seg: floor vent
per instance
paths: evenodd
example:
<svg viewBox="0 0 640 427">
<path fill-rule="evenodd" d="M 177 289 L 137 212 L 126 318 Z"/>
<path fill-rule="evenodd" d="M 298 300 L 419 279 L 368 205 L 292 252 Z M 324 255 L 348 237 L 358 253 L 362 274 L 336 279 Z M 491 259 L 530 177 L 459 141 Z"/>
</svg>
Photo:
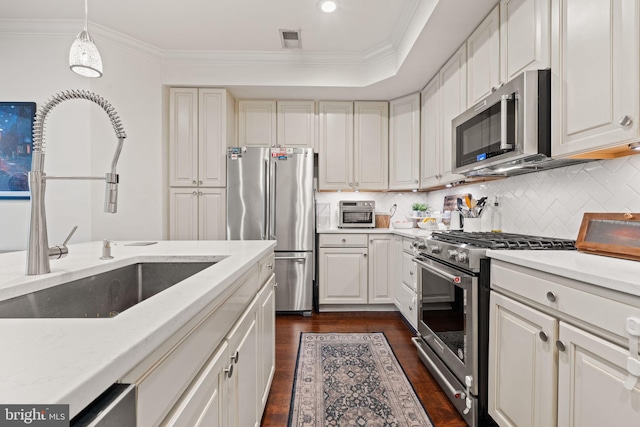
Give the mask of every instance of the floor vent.
<svg viewBox="0 0 640 427">
<path fill-rule="evenodd" d="M 282 46 L 283 48 L 288 49 L 301 49 L 301 37 L 300 30 L 287 30 L 279 29 Z"/>
</svg>

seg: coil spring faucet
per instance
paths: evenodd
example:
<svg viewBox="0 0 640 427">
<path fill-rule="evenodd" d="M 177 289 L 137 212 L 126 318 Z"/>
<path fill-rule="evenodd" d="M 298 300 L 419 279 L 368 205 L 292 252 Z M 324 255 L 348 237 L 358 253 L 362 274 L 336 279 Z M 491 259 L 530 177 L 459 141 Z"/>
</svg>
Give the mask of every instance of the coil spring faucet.
<svg viewBox="0 0 640 427">
<path fill-rule="evenodd" d="M 29 235 L 27 249 L 27 262 L 26 275 L 33 275 L 45 274 L 50 272 L 50 258 L 58 258 L 65 255 L 56 250 L 57 245 L 49 249 L 44 198 L 46 181 L 51 179 L 90 180 L 105 180 L 106 184 L 104 211 L 110 213 L 117 213 L 118 175 L 116 171 L 116 167 L 126 135 L 119 117 L 117 113 L 110 103 L 100 96 L 92 92 L 81 90 L 67 90 L 54 95 L 40 108 L 36 114 L 33 132 L 32 166 L 29 175 L 29 184 L 31 193 L 30 204 L 31 209 Z M 84 99 L 98 104 L 108 115 L 118 140 L 117 148 L 112 161 L 110 172 L 106 173 L 105 177 L 77 177 L 47 176 L 44 172 L 44 131 L 46 118 L 51 109 L 62 102 L 70 99 Z"/>
</svg>

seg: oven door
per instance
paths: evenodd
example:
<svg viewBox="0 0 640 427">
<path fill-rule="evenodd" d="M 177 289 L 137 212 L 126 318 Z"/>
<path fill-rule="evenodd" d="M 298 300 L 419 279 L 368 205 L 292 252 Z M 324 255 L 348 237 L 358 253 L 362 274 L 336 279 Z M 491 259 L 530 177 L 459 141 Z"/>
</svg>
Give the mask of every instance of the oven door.
<svg viewBox="0 0 640 427">
<path fill-rule="evenodd" d="M 448 266 L 440 262 L 422 257 L 417 257 L 413 259 L 417 264 L 417 287 L 419 296 L 418 323 L 418 332 L 426 343 L 461 383 L 465 385 L 467 376 L 471 376 L 471 393 L 477 395 L 478 366 L 477 361 L 478 336 L 477 323 L 474 319 L 477 317 L 477 292 L 478 280 L 476 276 Z"/>
</svg>

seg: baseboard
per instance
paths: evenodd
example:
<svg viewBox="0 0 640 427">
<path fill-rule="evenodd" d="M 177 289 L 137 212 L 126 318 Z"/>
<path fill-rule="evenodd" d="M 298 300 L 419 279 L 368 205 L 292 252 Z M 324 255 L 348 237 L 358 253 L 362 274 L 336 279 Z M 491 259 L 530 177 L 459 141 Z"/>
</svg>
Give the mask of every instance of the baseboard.
<svg viewBox="0 0 640 427">
<path fill-rule="evenodd" d="M 397 307 L 393 304 L 319 304 L 319 312 L 367 312 L 390 311 L 398 311 Z"/>
</svg>

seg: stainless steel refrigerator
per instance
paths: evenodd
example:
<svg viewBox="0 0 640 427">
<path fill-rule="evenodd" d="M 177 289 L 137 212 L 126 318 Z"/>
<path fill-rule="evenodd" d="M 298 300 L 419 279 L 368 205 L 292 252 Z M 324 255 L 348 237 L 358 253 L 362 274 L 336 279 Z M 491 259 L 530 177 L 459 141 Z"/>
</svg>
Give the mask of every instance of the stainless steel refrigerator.
<svg viewBox="0 0 640 427">
<path fill-rule="evenodd" d="M 276 299 L 276 312 L 311 312 L 314 274 L 315 220 L 313 179 L 314 167 L 313 150 L 309 148 L 285 148 L 236 147 L 227 149 L 227 239 L 232 240 L 277 240 L 275 251 Z"/>
</svg>

